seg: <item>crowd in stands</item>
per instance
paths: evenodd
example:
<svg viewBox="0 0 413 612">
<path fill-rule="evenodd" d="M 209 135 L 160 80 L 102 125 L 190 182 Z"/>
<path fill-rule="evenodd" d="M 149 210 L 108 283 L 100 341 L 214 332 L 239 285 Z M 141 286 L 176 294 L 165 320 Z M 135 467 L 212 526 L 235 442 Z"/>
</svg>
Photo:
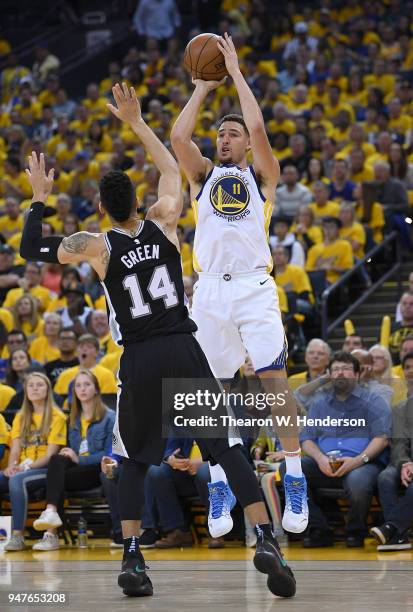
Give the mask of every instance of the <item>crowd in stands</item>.
<svg viewBox="0 0 413 612">
<path fill-rule="evenodd" d="M 308 335 L 308 328 L 317 324 L 317 300 L 312 273 L 322 273 L 324 287 L 334 283 L 390 231 L 397 230 L 405 247 L 410 249 L 409 212 L 413 199 L 413 44 L 410 12 L 399 0 L 371 3 L 321 1 L 311 4 L 290 1 L 285 7 L 262 0 L 214 2 L 217 19 L 202 12 L 186 37 L 197 34 L 206 22 L 216 33 L 231 32 L 243 71 L 260 104 L 273 150 L 282 167 L 269 236 L 278 291 L 288 333 L 304 342 L 307 371 L 290 377 L 302 410 L 311 415 L 324 413 L 322 394 L 331 395 L 331 409 L 365 411 L 382 410 L 374 428 L 357 437 L 358 443 L 342 447 L 353 459 L 373 443 L 375 461 L 351 465 L 339 484 L 328 472 L 325 453 L 336 448 L 310 428 L 303 433 L 304 467 L 311 489 L 321 486 L 340 485 L 352 504 L 347 529 L 349 545 L 360 545 L 366 532 L 366 518 L 372 493 L 378 485 L 386 522 L 396 530 L 388 539 L 404 534 L 411 522 L 413 432 L 401 435 L 390 445 L 393 418 L 408 420 L 413 379 L 413 276 L 395 311 L 388 343 L 367 348 L 356 334 L 349 336 L 335 362 L 328 344 Z M 169 148 L 171 126 L 187 101 L 192 85 L 182 63 L 181 17 L 173 0 L 160 21 L 151 14 L 151 3 L 141 0 L 134 17 L 139 42 L 124 55 L 109 62 L 106 79 L 89 83 L 80 99 L 67 90 L 59 74 L 60 60 L 43 44 L 36 46 L 34 64 L 23 66 L 7 41 L 0 41 L 0 398 L 0 493 L 10 493 L 14 533 L 10 551 L 25 547 L 23 535 L 27 506 L 27 491 L 46 486 L 47 517 L 56 524 L 35 547 L 40 550 L 57 549 L 64 491 L 103 484 L 111 510 L 114 544 L 121 541 L 114 483 L 121 464 L 118 457 L 113 479 L 107 477 L 107 464 L 121 350 L 110 336 L 102 287 L 94 271 L 85 263 L 75 267 L 24 261 L 18 254 L 25 214 L 32 196 L 25 170 L 28 152 L 45 152 L 48 168 L 55 167 L 55 180 L 43 224 L 43 235 L 107 231 L 111 221 L 99 212 L 99 179 L 112 168 L 124 170 L 135 185 L 141 219 L 157 198 L 158 172 L 130 130 L 107 111 L 112 85 L 123 80 L 133 87 L 141 101 L 144 119 Z M 197 494 L 206 501 L 207 471 L 192 443 L 172 441 L 164 463 L 149 470 L 144 524 L 149 547 L 187 546 L 192 541 L 177 497 Z M 215 160 L 216 121 L 226 114 L 241 111 L 231 79 L 207 96 L 193 137 L 203 154 Z M 195 223 L 187 186 L 184 181 L 184 205 L 178 230 L 185 287 L 190 301 L 196 277 L 191 260 Z M 332 544 L 332 538 L 319 507 L 311 501 L 309 546 Z M 280 460 L 279 448 L 271 433 L 251 442 L 251 458 Z M 280 508 L 275 475 L 264 475 L 262 483 L 274 524 L 280 528 Z M 335 371 L 352 380 L 353 388 L 336 400 Z M 404 496 L 397 511 L 397 480 L 401 469 Z M 372 284 L 367 269 L 361 268 L 361 290 Z"/>
</svg>

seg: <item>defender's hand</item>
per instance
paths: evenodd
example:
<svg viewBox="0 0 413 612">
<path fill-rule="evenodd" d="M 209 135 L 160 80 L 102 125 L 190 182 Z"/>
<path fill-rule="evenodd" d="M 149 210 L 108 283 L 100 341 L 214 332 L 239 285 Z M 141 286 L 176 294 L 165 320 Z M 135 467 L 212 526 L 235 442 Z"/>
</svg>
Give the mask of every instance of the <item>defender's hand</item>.
<svg viewBox="0 0 413 612">
<path fill-rule="evenodd" d="M 43 152 L 40 156 L 39 160 L 35 151 L 34 150 L 28 159 L 29 167 L 26 171 L 33 191 L 33 200 L 44 202 L 52 190 L 54 177 L 54 169 L 50 168 L 48 175 L 46 175 L 45 168 L 45 161 Z"/>
<path fill-rule="evenodd" d="M 120 84 L 116 84 L 112 89 L 112 91 L 116 105 L 107 104 L 108 109 L 119 119 L 124 122 L 133 125 L 141 121 L 141 107 L 135 91 L 133 87 L 128 88 L 127 84 L 124 81 L 121 88 Z"/>
</svg>

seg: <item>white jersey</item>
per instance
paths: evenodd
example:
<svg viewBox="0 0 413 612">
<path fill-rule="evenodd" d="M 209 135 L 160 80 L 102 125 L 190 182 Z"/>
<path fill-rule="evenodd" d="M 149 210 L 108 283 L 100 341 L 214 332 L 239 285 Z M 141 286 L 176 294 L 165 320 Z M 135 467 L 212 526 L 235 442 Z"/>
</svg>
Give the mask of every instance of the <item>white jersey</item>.
<svg viewBox="0 0 413 612">
<path fill-rule="evenodd" d="M 215 166 L 207 177 L 199 194 L 192 203 L 195 216 L 196 226 L 193 255 L 194 269 L 199 272 L 226 273 L 247 272 L 257 270 L 271 271 L 273 265 L 268 240 L 268 233 L 272 210 L 272 203 L 264 197 L 258 185 L 252 165 L 243 170 L 239 166 L 231 165 Z"/>
</svg>

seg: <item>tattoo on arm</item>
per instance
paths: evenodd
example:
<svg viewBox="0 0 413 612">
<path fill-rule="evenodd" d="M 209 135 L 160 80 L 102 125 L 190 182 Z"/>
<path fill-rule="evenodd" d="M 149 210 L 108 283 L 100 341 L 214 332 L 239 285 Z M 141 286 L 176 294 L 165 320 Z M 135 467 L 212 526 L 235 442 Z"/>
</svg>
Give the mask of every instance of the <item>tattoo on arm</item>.
<svg viewBox="0 0 413 612">
<path fill-rule="evenodd" d="M 62 246 L 65 251 L 69 253 L 84 253 L 89 243 L 90 236 L 85 232 L 80 232 L 71 236 L 64 238 L 62 242 Z"/>
<path fill-rule="evenodd" d="M 107 248 L 106 247 L 102 250 L 101 255 L 101 261 L 105 269 L 106 270 L 108 266 L 110 257 L 110 254 Z"/>
</svg>

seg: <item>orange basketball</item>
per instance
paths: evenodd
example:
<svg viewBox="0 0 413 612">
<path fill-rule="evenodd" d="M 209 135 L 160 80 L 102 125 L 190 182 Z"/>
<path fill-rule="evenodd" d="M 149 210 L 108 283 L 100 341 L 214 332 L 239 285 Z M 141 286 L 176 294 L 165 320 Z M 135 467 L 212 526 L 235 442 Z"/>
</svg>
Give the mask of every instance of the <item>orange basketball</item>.
<svg viewBox="0 0 413 612">
<path fill-rule="evenodd" d="M 218 36 L 211 33 L 203 33 L 193 38 L 188 44 L 185 50 L 184 57 L 184 66 L 194 79 L 211 80 L 220 80 L 228 74 L 225 65 L 224 56 L 219 50 L 217 44 Z"/>
</svg>

